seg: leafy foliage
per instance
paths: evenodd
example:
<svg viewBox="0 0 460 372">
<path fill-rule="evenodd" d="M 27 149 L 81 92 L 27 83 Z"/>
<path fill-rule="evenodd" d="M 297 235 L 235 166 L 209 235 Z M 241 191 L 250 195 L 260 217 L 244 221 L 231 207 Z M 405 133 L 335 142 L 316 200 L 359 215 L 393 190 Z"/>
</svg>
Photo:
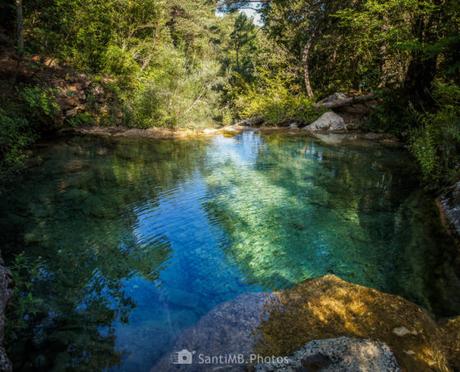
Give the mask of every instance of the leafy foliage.
<svg viewBox="0 0 460 372">
<path fill-rule="evenodd" d="M 32 119 L 37 121 L 43 123 L 52 118 L 59 112 L 60 108 L 55 98 L 55 92 L 51 89 L 44 89 L 38 86 L 33 86 L 31 87 L 26 87 L 22 90 L 21 95 L 25 103 L 25 107 Z"/>
<path fill-rule="evenodd" d="M 417 159 L 421 167 L 424 178 L 433 187 L 454 182 L 460 177 L 460 105 L 460 90 L 458 86 L 450 85 L 438 84 L 435 91 L 435 97 L 440 105 L 440 109 L 434 113 L 427 113 L 420 118 L 421 126 L 411 132 L 411 151 Z"/>
<path fill-rule="evenodd" d="M 257 85 L 251 85 L 248 89 L 246 94 L 240 96 L 237 102 L 237 106 L 244 117 L 263 117 L 268 124 L 274 125 L 289 121 L 295 121 L 307 124 L 315 120 L 319 115 L 318 110 L 313 107 L 313 102 L 301 93 L 296 95 L 292 94 L 290 88 L 292 84 L 292 76 L 280 73 L 271 78 L 268 71 L 260 71 Z"/>
<path fill-rule="evenodd" d="M 0 176 L 6 176 L 7 174 L 19 169 L 26 158 L 26 148 L 32 143 L 35 138 L 35 135 L 31 129 L 28 121 L 22 117 L 14 116 L 10 116 L 0 108 Z"/>
<path fill-rule="evenodd" d="M 271 125 L 289 120 L 309 122 L 317 116 L 311 101 L 338 91 L 358 93 L 371 91 L 381 98 L 382 103 L 376 110 L 369 124 L 374 130 L 391 132 L 409 141 L 426 174 L 458 165 L 452 163 L 456 149 L 457 111 L 446 100 L 460 84 L 460 6 L 456 0 L 391 0 L 382 2 L 374 0 L 266 0 L 255 3 L 251 1 L 133 0 L 72 0 L 34 1 L 23 2 L 25 52 L 42 56 L 90 75 L 95 80 L 105 81 L 115 97 L 109 104 L 120 106 L 125 125 L 133 127 L 199 127 L 230 124 L 239 119 L 261 116 Z M 28 83 L 19 89 L 29 125 L 43 131 L 56 113 L 55 91 Z M 96 123 L 112 124 L 114 115 L 109 106 L 106 117 L 92 117 L 83 112 L 64 124 L 72 126 Z M 7 33 L 13 37 L 16 31 L 14 23 L 6 19 L 14 14 L 15 1 L 9 0 L 1 7 Z M 236 10 L 249 5 L 259 10 L 263 24 L 257 25 Z M 23 128 L 18 133 L 26 133 L 25 123 L 19 120 L 14 126 Z M 4 136 L 13 125 L 8 121 Z M 439 174 L 430 179 L 445 179 Z M 24 147 L 18 137 L 18 148 Z M 10 118 L 16 117 L 5 110 Z"/>
</svg>

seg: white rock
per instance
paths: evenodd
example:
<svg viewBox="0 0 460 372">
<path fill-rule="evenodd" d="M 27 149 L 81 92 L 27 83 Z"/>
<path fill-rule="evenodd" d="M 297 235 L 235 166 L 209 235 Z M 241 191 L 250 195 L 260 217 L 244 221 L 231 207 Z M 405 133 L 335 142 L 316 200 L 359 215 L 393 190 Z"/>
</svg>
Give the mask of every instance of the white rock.
<svg viewBox="0 0 460 372">
<path fill-rule="evenodd" d="M 345 130 L 345 123 L 343 118 L 339 115 L 331 111 L 329 111 L 322 115 L 321 117 L 311 124 L 305 127 L 304 129 L 312 132 L 321 131 L 341 131 Z"/>
<path fill-rule="evenodd" d="M 393 329 L 393 333 L 397 335 L 398 336 L 403 337 L 410 334 L 413 335 L 417 335 L 417 332 L 415 331 L 411 331 L 406 328 L 407 327 L 402 326 Z"/>
</svg>

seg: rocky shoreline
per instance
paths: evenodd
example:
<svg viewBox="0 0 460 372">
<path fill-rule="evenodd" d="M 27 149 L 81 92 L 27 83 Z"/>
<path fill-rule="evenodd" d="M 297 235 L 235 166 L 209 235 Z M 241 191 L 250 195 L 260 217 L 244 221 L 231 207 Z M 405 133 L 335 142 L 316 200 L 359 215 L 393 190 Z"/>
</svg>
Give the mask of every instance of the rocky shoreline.
<svg viewBox="0 0 460 372">
<path fill-rule="evenodd" d="M 383 133 L 366 133 L 359 131 L 340 132 L 324 130 L 311 131 L 304 128 L 290 127 L 251 127 L 238 124 L 219 128 L 191 129 L 176 129 L 158 128 L 140 129 L 121 127 L 83 127 L 66 130 L 60 132 L 61 134 L 88 135 L 118 138 L 160 139 L 158 140 L 168 139 L 179 140 L 202 139 L 211 138 L 217 135 L 232 136 L 246 131 L 250 131 L 265 134 L 279 134 L 295 136 L 304 136 L 313 137 L 327 144 L 334 145 L 355 143 L 376 143 L 399 146 L 402 146 L 398 139 L 391 135 Z"/>
<path fill-rule="evenodd" d="M 250 369 L 258 371 L 297 371 L 296 367 L 325 367 L 312 370 L 358 370 L 343 368 L 347 366 L 385 366 L 384 369 L 366 369 L 388 371 L 451 371 L 460 369 L 460 316 L 438 324 L 425 310 L 403 298 L 347 282 L 333 275 L 328 275 L 306 281 L 282 292 L 245 294 L 231 301 L 222 304 L 213 309 L 194 326 L 184 331 L 173 346 L 172 351 L 185 349 L 206 355 L 243 354 L 248 361 L 253 354 L 265 357 L 287 357 L 284 362 L 253 364 Z M 211 371 L 216 367 L 212 365 L 200 365 L 199 369 L 173 365 L 167 355 L 150 370 L 173 371 L 181 370 L 192 371 Z M 230 371 L 245 371 L 248 367 L 235 363 L 225 367 Z"/>
</svg>

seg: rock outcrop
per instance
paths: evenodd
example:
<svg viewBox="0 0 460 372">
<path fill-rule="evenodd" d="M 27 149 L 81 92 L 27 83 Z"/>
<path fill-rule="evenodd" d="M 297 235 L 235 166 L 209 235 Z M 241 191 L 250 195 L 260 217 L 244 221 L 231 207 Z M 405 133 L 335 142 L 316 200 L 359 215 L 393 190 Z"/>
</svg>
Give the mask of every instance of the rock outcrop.
<svg viewBox="0 0 460 372">
<path fill-rule="evenodd" d="M 346 130 L 344 119 L 339 115 L 331 111 L 324 113 L 321 117 L 311 124 L 303 128 L 310 132 L 321 132 L 325 131 L 332 132 L 338 132 Z"/>
<path fill-rule="evenodd" d="M 165 355 L 163 359 L 150 370 L 153 371 L 175 371 L 179 370 L 188 371 L 215 371 L 216 365 L 185 366 L 178 366 L 171 363 L 171 353 L 185 349 L 194 353 L 195 357 L 201 354 L 212 356 L 243 354 L 247 359 L 255 346 L 256 340 L 253 334 L 260 322 L 260 318 L 267 300 L 271 297 L 266 292 L 240 295 L 236 300 L 224 303 L 215 308 L 201 319 L 196 326 L 188 329 L 181 335 L 173 347 L 170 354 Z M 225 363 L 225 371 L 244 371 L 244 366 L 230 363 Z"/>
<path fill-rule="evenodd" d="M 356 339 L 354 338 L 340 337 L 340 338 L 312 341 L 308 343 L 288 358 L 287 362 L 275 363 L 268 363 L 256 365 L 255 372 L 284 372 L 311 371 L 322 371 L 326 372 L 339 371 L 374 371 L 397 372 L 401 370 L 394 355 L 386 344 L 377 341 Z"/>
<path fill-rule="evenodd" d="M 19 64 L 15 53 L 12 51 L 0 53 L 0 79 L 6 81 L 17 81 L 32 86 L 39 87 L 43 92 L 47 92 L 55 105 L 56 110 L 48 119 L 51 128 L 60 128 L 64 122 L 81 125 L 91 125 L 106 124 L 117 125 L 121 124 L 123 117 L 123 112 L 115 94 L 109 87 L 113 80 L 108 77 L 104 77 L 97 81 L 87 74 L 79 73 L 68 66 L 60 65 L 53 59 L 36 55 L 29 57 L 24 57 Z M 10 96 L 15 92 L 2 92 Z M 16 86 L 12 82 L 11 86 Z"/>
<path fill-rule="evenodd" d="M 445 194 L 439 199 L 439 205 L 447 223 L 458 239 L 460 236 L 460 180 Z"/>
<path fill-rule="evenodd" d="M 316 341 L 310 348 L 325 347 L 332 344 L 318 340 L 341 338 L 359 339 L 356 350 L 367 345 L 382 353 L 382 359 L 362 361 L 362 363 L 379 363 L 385 360 L 396 369 L 394 364 L 390 363 L 391 355 L 384 344 L 391 350 L 402 370 L 413 371 L 450 371 L 459 362 L 460 346 L 460 322 L 451 320 L 441 326 L 422 308 L 400 297 L 344 281 L 333 275 L 328 275 L 323 277 L 306 281 L 289 290 L 271 294 L 263 293 L 246 294 L 218 306 L 202 318 L 196 326 L 185 331 L 178 339 L 171 352 L 186 349 L 198 354 L 213 355 L 242 354 L 248 359 L 250 355 L 267 356 L 291 356 L 312 341 Z M 206 365 L 178 366 L 171 364 L 169 353 L 152 370 L 166 371 L 173 370 L 200 371 L 215 370 L 216 365 Z M 247 365 L 225 365 L 225 371 L 244 371 Z M 307 359 L 312 363 L 317 359 Z"/>
<path fill-rule="evenodd" d="M 290 355 L 308 342 L 314 340 L 343 336 L 381 341 L 388 345 L 396 357 L 402 369 L 412 371 L 450 371 L 448 359 L 454 357 L 448 353 L 442 329 L 428 313 L 418 306 L 400 297 L 344 281 L 332 275 L 322 277 L 304 282 L 292 289 L 277 294 L 277 301 L 265 306 L 265 319 L 257 329 L 259 340 L 255 352 L 265 355 Z M 407 328 L 408 333 L 401 334 L 397 329 Z"/>
</svg>

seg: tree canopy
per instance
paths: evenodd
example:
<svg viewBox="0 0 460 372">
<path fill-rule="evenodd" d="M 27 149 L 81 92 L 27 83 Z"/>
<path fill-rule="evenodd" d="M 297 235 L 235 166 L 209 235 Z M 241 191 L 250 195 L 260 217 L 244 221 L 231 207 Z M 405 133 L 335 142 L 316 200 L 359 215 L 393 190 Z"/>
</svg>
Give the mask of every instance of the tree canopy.
<svg viewBox="0 0 460 372">
<path fill-rule="evenodd" d="M 373 130 L 389 131 L 408 141 L 428 179 L 441 178 L 458 160 L 458 111 L 460 75 L 460 14 L 458 1 L 452 0 L 245 0 L 145 0 L 74 0 L 20 1 L 6 0 L 1 6 L 3 47 L 15 48 L 24 59 L 38 55 L 41 60 L 51 59 L 59 65 L 89 74 L 94 80 L 103 82 L 115 97 L 110 104 L 119 106 L 121 124 L 136 127 L 201 127 L 230 124 L 249 117 L 263 117 L 267 123 L 277 124 L 294 120 L 308 122 L 319 113 L 313 109 L 313 102 L 335 92 L 344 92 L 352 95 L 373 93 L 382 101 L 368 123 Z M 17 119 L 11 112 L 17 105 L 4 103 L 0 115 L 4 129 L 3 158 L 12 151 L 16 153 L 30 141 L 23 139 L 26 118 Z M 19 91 L 27 88 L 26 101 L 45 111 L 48 122 L 51 104 L 43 101 L 53 97 L 52 90 L 19 86 Z M 238 10 L 253 9 L 262 16 L 260 26 Z M 70 122 L 102 122 L 88 114 Z"/>
</svg>

